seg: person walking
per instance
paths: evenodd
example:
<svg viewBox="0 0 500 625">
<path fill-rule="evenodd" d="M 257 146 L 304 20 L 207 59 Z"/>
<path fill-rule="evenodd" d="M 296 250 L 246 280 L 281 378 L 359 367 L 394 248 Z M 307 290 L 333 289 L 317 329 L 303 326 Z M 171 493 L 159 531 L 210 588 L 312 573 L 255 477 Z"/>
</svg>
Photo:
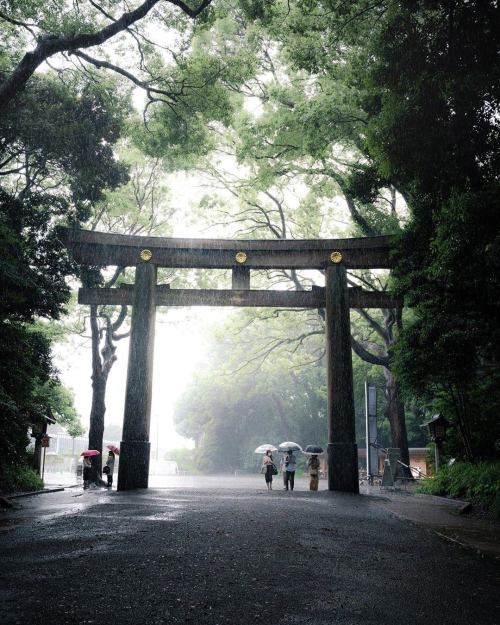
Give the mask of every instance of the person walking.
<svg viewBox="0 0 500 625">
<path fill-rule="evenodd" d="M 286 490 L 287 483 L 286 479 L 286 475 L 285 460 L 286 454 L 281 454 L 280 463 L 280 470 L 282 473 L 283 485 L 283 489 Z"/>
<path fill-rule="evenodd" d="M 272 490 L 273 473 L 273 469 L 275 469 L 275 466 L 271 450 L 267 450 L 263 458 L 262 466 L 264 471 L 265 479 L 268 491 Z"/>
<path fill-rule="evenodd" d="M 284 464 L 285 470 L 285 490 L 294 490 L 294 480 L 296 468 L 296 458 L 292 450 L 286 452 Z"/>
<path fill-rule="evenodd" d="M 317 455 L 313 455 L 308 458 L 307 465 L 309 469 L 310 483 L 310 491 L 318 491 L 319 475 L 320 463 L 319 459 Z"/>
<path fill-rule="evenodd" d="M 107 477 L 107 487 L 111 489 L 113 482 L 113 476 L 115 460 L 115 455 L 111 449 L 108 453 L 108 457 L 105 466 L 103 470 Z"/>
</svg>

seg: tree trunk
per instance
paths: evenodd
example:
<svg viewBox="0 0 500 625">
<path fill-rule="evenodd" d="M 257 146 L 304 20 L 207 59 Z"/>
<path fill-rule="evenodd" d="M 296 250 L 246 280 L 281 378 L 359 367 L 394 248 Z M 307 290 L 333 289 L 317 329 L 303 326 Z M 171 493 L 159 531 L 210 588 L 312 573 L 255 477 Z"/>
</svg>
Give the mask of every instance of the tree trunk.
<svg viewBox="0 0 500 625">
<path fill-rule="evenodd" d="M 287 413 L 285 409 L 284 403 L 282 398 L 278 392 L 272 392 L 271 397 L 276 407 L 279 418 L 283 428 L 283 435 L 286 440 L 290 440 L 292 437 L 293 425 L 287 417 Z"/>
<path fill-rule="evenodd" d="M 404 404 L 401 400 L 398 383 L 390 369 L 383 367 L 384 376 L 386 380 L 386 386 L 388 398 L 388 416 L 391 432 L 391 438 L 393 447 L 400 449 L 400 453 L 401 461 L 408 466 L 410 463 L 408 443 L 405 418 L 405 409 Z M 405 469 L 404 474 L 409 477 L 411 476 L 411 471 Z"/>
<path fill-rule="evenodd" d="M 101 454 L 92 458 L 92 465 L 91 482 L 97 483 L 102 480 L 102 452 L 105 412 L 106 408 L 105 403 L 106 388 L 109 371 L 102 366 L 101 356 L 99 351 L 100 341 L 100 334 L 98 320 L 98 307 L 94 305 L 90 307 L 90 319 L 92 350 L 92 400 L 90 416 L 89 439 L 89 449 L 97 449 Z"/>
<path fill-rule="evenodd" d="M 105 400 L 107 377 L 100 372 L 96 374 L 94 368 L 94 373 L 92 377 L 92 402 L 90 416 L 89 441 L 89 449 L 97 449 L 101 454 L 92 458 L 92 470 L 91 481 L 98 483 L 102 478 L 102 453 L 105 411 L 106 411 Z"/>
<path fill-rule="evenodd" d="M 464 392 L 457 387 L 450 389 L 450 395 L 454 406 L 457 419 L 457 422 L 463 443 L 465 454 L 470 463 L 475 464 L 476 460 L 472 444 L 472 439 L 469 427 L 468 428 L 467 405 Z"/>
</svg>

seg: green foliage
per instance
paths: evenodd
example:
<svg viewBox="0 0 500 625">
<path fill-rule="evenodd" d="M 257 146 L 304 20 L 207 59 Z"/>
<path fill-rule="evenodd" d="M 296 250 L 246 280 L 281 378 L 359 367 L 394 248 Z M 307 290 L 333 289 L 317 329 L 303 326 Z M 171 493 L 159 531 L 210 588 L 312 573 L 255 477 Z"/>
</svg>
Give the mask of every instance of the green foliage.
<svg viewBox="0 0 500 625">
<path fill-rule="evenodd" d="M 0 284 L 3 294 L 0 315 L 26 321 L 34 316 L 57 317 L 70 293 L 64 278 L 73 271 L 54 227 L 62 218 L 74 223 L 87 216 L 92 205 L 102 197 L 105 189 L 114 187 L 126 181 L 126 168 L 114 158 L 113 146 L 122 131 L 127 104 L 111 94 L 111 86 L 98 88 L 90 84 L 81 84 L 79 96 L 75 98 L 62 83 L 49 76 L 35 79 L 22 95 L 22 108 L 11 107 L 1 116 L 0 131 L 2 138 L 0 155 L 4 168 L 3 174 L 4 186 L 0 193 Z"/>
<path fill-rule="evenodd" d="M 416 0 L 406 3 L 391 3 L 379 32 L 365 52 L 367 97 L 375 103 L 370 109 L 371 116 L 367 134 L 369 146 L 379 165 L 399 186 L 409 191 L 431 193 L 438 198 L 447 198 L 451 189 L 480 185 L 482 180 L 494 178 L 498 168 L 498 152 L 492 148 L 498 139 L 498 122 L 492 114 L 500 95 L 499 67 L 496 61 L 500 40 L 496 27 L 497 9 L 493 1 L 458 3 L 451 5 L 446 1 Z"/>
<path fill-rule="evenodd" d="M 227 19 L 222 19 L 216 22 L 211 36 L 202 28 L 193 40 L 189 55 L 177 56 L 175 66 L 164 67 L 160 61 L 159 72 L 168 85 L 177 85 L 172 101 L 159 101 L 148 109 L 146 128 L 138 127 L 132 130 L 137 145 L 149 155 L 160 156 L 168 169 L 188 169 L 198 163 L 201 157 L 211 152 L 215 146 L 214 128 L 220 128 L 231 121 L 234 106 L 241 106 L 241 101 L 235 100 L 227 86 L 234 87 L 252 76 L 254 68 L 251 56 L 237 48 L 227 46 L 227 39 L 236 28 L 235 23 Z"/>
<path fill-rule="evenodd" d="M 49 317 L 56 317 L 60 314 L 63 304 L 69 296 L 69 289 L 63 278 L 71 272 L 71 266 L 51 224 L 52 219 L 64 212 L 64 207 L 50 201 L 50 198 L 37 195 L 26 198 L 16 198 L 0 189 L 0 285 L 3 296 L 0 305 L 0 319 L 8 317 L 22 321 L 30 320 L 35 315 Z"/>
<path fill-rule="evenodd" d="M 239 5 L 246 18 L 251 21 L 256 20 L 265 20 L 275 3 L 275 0 L 239 0 Z"/>
<path fill-rule="evenodd" d="M 49 74 L 33 79 L 15 104 L 2 111 L 0 125 L 2 162 L 9 158 L 7 170 L 12 171 L 12 185 L 24 172 L 26 185 L 23 195 L 34 194 L 42 201 L 55 205 L 52 211 L 66 214 L 70 220 L 78 220 L 87 216 L 91 205 L 103 197 L 103 191 L 107 188 L 113 188 L 126 181 L 126 168 L 116 160 L 113 147 L 124 130 L 125 119 L 130 110 L 128 99 L 115 81 L 96 84 L 91 80 L 72 79 L 66 84 Z"/>
<path fill-rule="evenodd" d="M 56 419 L 57 423 L 66 429 L 70 436 L 75 437 L 82 436 L 85 431 L 82 425 L 78 414 L 73 404 L 74 397 L 72 392 L 61 384 L 57 379 L 51 378 L 36 389 L 34 398 L 39 408 L 39 415 L 48 414 Z"/>
<path fill-rule="evenodd" d="M 0 472 L 0 493 L 8 494 L 18 492 L 25 492 L 38 491 L 43 488 L 43 482 L 39 475 L 32 469 L 22 464 L 20 465 L 13 465 L 3 466 Z"/>
<path fill-rule="evenodd" d="M 377 50 L 365 74 L 371 116 L 367 133 L 369 148 L 384 175 L 389 176 L 408 198 L 413 216 L 402 236 L 396 257 L 395 286 L 415 310 L 414 322 L 405 329 L 396 350 L 396 363 L 399 379 L 406 393 L 434 403 L 461 433 L 462 445 L 453 443 L 455 454 L 470 459 L 492 457 L 491 440 L 499 436 L 497 414 L 500 407 L 499 376 L 499 257 L 500 237 L 498 170 L 498 121 L 491 111 L 497 107 L 500 96 L 498 64 L 493 61 L 500 47 L 498 35 L 493 35 L 495 10 L 491 2 L 457 3 L 452 10 L 447 2 L 422 2 L 392 6 L 379 36 L 372 44 Z"/>
<path fill-rule="evenodd" d="M 53 374 L 50 359 L 50 345 L 45 336 L 31 326 L 4 321 L 0 323 L 0 467 L 0 473 L 8 464 L 21 464 L 28 441 L 27 433 L 29 425 L 47 414 L 37 401 L 37 392 L 39 388 L 50 381 Z"/>
<path fill-rule="evenodd" d="M 191 475 L 195 475 L 200 473 L 200 468 L 197 462 L 198 449 L 191 449 L 180 448 L 171 450 L 165 453 L 164 460 L 177 462 L 178 467 L 180 471 L 185 472 Z"/>
<path fill-rule="evenodd" d="M 500 463 L 496 462 L 473 465 L 466 463 L 457 462 L 449 466 L 445 466 L 441 468 L 436 476 L 419 482 L 418 492 L 430 494 L 447 496 L 453 498 L 469 500 L 491 512 L 500 520 Z"/>
<path fill-rule="evenodd" d="M 240 315 L 222 327 L 214 339 L 208 362 L 199 371 L 178 402 L 174 416 L 176 428 L 180 433 L 197 441 L 197 464 L 206 471 L 216 472 L 257 467 L 258 458 L 252 451 L 263 442 L 279 443 L 284 440 L 297 440 L 305 445 L 310 443 L 327 444 L 325 364 L 320 362 L 307 367 L 299 366 L 302 359 L 312 357 L 314 346 L 304 347 L 300 356 L 294 353 L 298 347 L 273 351 L 265 357 L 265 345 L 281 339 L 284 323 L 291 333 L 296 332 L 301 313 L 286 315 L 257 326 L 249 322 L 253 315 L 249 313 Z"/>
</svg>

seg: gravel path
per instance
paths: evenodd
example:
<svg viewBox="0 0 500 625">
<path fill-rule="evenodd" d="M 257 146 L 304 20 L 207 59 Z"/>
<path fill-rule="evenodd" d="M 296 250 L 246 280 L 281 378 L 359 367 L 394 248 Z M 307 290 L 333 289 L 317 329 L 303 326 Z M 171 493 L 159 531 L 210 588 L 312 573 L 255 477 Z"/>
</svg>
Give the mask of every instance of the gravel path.
<svg viewBox="0 0 500 625">
<path fill-rule="evenodd" d="M 0 610 L 2 625 L 49 625 L 103 623 L 146 625 L 186 623 L 245 625 L 258 621 L 280 625 L 360 625 L 390 623 L 398 625 L 491 625 L 499 623 L 499 565 L 444 542 L 429 531 L 394 517 L 375 498 L 323 492 L 270 492 L 254 489 L 173 489 L 140 491 L 129 493 L 68 491 L 35 497 L 19 511 L 4 514 L 0 528 Z"/>
</svg>

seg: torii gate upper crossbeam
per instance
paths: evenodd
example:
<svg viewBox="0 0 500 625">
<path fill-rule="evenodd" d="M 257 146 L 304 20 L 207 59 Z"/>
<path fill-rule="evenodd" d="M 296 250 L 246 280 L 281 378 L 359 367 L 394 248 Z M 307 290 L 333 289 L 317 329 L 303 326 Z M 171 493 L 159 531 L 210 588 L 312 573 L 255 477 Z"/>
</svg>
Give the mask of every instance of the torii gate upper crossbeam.
<svg viewBox="0 0 500 625">
<path fill-rule="evenodd" d="M 215 268 L 225 269 L 243 266 L 250 269 L 323 269 L 332 264 L 331 252 L 341 252 L 343 265 L 352 269 L 375 268 L 391 268 L 393 264 L 390 255 L 391 235 L 360 238 L 339 239 L 283 240 L 254 240 L 192 239 L 134 236 L 60 228 L 59 236 L 71 250 L 73 258 L 79 263 L 97 265 L 133 266 L 141 262 L 140 252 L 146 250 L 151 253 L 150 261 L 157 267 L 182 268 Z M 244 253 L 244 261 L 236 260 L 239 253 Z"/>
</svg>

